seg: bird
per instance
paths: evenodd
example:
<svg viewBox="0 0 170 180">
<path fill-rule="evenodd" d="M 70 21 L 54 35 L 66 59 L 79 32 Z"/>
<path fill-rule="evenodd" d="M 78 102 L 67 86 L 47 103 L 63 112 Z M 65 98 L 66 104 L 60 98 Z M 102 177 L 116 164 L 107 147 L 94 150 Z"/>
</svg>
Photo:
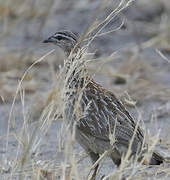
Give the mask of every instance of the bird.
<svg viewBox="0 0 170 180">
<path fill-rule="evenodd" d="M 65 61 L 66 69 L 66 73 L 68 73 L 65 84 L 65 99 L 66 103 L 65 110 L 66 116 L 70 124 L 75 124 L 75 134 L 76 139 L 90 157 L 93 164 L 99 159 L 100 155 L 109 150 L 110 152 L 108 155 L 112 160 L 114 164 L 115 164 L 119 167 L 121 163 L 122 156 L 126 154 L 130 146 L 131 152 L 130 157 L 135 157 L 133 156 L 138 155 L 140 160 L 142 159 L 144 151 L 148 149 L 148 145 L 144 139 L 144 130 L 140 126 L 137 120 L 135 120 L 126 108 L 118 97 L 112 92 L 108 90 L 103 87 L 92 78 L 88 73 L 86 66 L 82 57 L 81 47 L 79 42 L 80 36 L 74 32 L 66 30 L 58 31 L 57 32 L 42 42 L 47 43 L 51 43 L 61 48 L 65 53 L 67 57 Z M 158 152 L 154 151 L 151 156 L 149 163 L 151 165 L 159 165 L 163 163 L 164 159 Z M 75 111 L 76 102 L 79 101 L 81 111 L 83 112 L 77 117 Z M 95 167 L 92 178 L 95 179 L 98 169 L 99 163 Z M 113 134 L 113 136 L 109 135 Z"/>
</svg>

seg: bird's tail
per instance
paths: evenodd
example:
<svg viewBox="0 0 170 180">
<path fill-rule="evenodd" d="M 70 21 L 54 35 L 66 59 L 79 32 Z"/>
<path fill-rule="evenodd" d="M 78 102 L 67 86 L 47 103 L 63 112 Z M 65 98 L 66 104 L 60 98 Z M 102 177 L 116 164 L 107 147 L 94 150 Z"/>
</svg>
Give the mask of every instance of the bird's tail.
<svg viewBox="0 0 170 180">
<path fill-rule="evenodd" d="M 159 165 L 163 163 L 164 162 L 164 158 L 158 153 L 157 152 L 153 152 L 152 156 L 150 160 L 150 163 L 148 164 L 153 165 Z"/>
</svg>

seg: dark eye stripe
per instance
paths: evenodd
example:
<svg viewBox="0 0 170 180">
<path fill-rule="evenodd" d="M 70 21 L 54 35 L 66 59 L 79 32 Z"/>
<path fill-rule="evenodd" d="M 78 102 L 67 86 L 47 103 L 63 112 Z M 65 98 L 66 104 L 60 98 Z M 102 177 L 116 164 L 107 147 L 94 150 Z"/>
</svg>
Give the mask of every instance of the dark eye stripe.
<svg viewBox="0 0 170 180">
<path fill-rule="evenodd" d="M 75 41 L 77 41 L 77 37 L 74 33 L 70 32 L 65 31 L 61 32 L 57 32 L 56 35 L 58 34 L 59 35 L 63 35 L 63 37 L 69 37 L 73 39 Z"/>
<path fill-rule="evenodd" d="M 62 35 L 60 35 L 57 34 L 53 37 L 60 41 L 61 40 L 68 40 L 72 41 L 77 42 L 76 40 L 71 37 Z"/>
<path fill-rule="evenodd" d="M 65 40 L 70 39 L 66 36 L 60 35 L 59 34 L 55 34 L 54 37 L 58 40 Z"/>
<path fill-rule="evenodd" d="M 57 38 L 56 39 L 60 40 L 64 38 L 63 37 L 59 35 L 55 37 Z"/>
</svg>

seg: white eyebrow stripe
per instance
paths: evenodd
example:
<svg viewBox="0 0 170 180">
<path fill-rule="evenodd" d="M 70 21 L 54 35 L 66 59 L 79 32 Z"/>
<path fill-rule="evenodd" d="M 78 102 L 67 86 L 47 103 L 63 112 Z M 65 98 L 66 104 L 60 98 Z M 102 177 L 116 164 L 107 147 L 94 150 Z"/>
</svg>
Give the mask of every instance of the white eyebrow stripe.
<svg viewBox="0 0 170 180">
<path fill-rule="evenodd" d="M 57 39 L 58 36 L 62 37 L 66 39 L 68 39 L 72 41 L 76 42 L 75 38 L 74 38 L 70 36 L 69 36 L 62 34 L 58 33 L 53 36 Z"/>
<path fill-rule="evenodd" d="M 71 31 L 64 31 L 60 32 L 60 31 L 56 33 L 64 35 L 71 37 L 75 40 L 77 40 L 78 36 L 78 35 L 75 34 Z"/>
</svg>

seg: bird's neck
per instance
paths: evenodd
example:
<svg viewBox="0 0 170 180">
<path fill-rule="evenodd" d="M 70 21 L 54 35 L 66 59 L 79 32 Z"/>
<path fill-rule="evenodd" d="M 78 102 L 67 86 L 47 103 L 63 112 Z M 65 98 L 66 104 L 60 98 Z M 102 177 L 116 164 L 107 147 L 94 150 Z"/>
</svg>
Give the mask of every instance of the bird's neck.
<svg viewBox="0 0 170 180">
<path fill-rule="evenodd" d="M 81 88 L 85 85 L 87 77 L 87 71 L 85 63 L 85 60 L 81 52 L 80 53 L 70 54 L 68 58 L 67 58 L 65 62 L 66 74 L 65 81 L 66 79 L 66 88 L 69 90 L 77 91 L 77 89 Z"/>
</svg>

